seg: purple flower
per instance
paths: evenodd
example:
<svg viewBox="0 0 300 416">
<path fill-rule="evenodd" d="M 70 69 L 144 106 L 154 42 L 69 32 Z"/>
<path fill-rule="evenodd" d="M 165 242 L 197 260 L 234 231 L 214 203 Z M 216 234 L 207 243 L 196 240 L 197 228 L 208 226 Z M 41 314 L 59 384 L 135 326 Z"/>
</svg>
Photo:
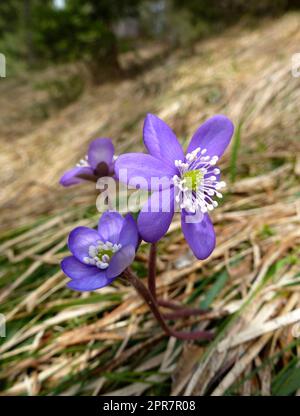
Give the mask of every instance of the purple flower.
<svg viewBox="0 0 300 416">
<path fill-rule="evenodd" d="M 91 142 L 88 149 L 88 154 L 73 168 L 67 171 L 60 179 L 60 184 L 66 187 L 80 183 L 86 180 L 88 180 L 96 182 L 98 178 L 106 176 L 112 176 L 114 172 L 114 147 L 110 138 L 98 138 Z"/>
<path fill-rule="evenodd" d="M 195 256 L 200 259 L 205 259 L 210 255 L 215 246 L 215 232 L 208 213 L 218 205 L 215 197 L 222 198 L 221 190 L 226 184 L 220 180 L 220 169 L 215 165 L 228 145 L 232 136 L 234 128 L 232 122 L 226 117 L 222 115 L 216 115 L 202 124 L 194 134 L 188 146 L 186 155 L 170 127 L 155 115 L 148 114 L 145 120 L 143 134 L 144 142 L 149 154 L 131 153 L 120 156 L 116 162 L 115 170 L 119 180 L 134 185 L 139 182 L 138 178 L 143 177 L 144 184 L 140 183 L 140 187 L 154 191 L 140 212 L 138 219 L 138 227 L 141 237 L 148 242 L 156 242 L 167 232 L 175 211 L 175 207 L 181 211 L 181 220 L 183 233 Z M 126 179 L 123 178 L 122 172 L 126 172 Z M 155 184 L 153 178 L 159 179 Z"/>
<path fill-rule="evenodd" d="M 123 218 L 118 212 L 105 212 L 99 220 L 97 231 L 86 227 L 76 227 L 70 234 L 68 240 L 68 246 L 73 255 L 65 258 L 61 263 L 61 267 L 64 273 L 72 279 L 67 285 L 70 288 L 80 291 L 91 291 L 108 285 L 117 277 L 133 262 L 138 244 L 138 235 L 136 223 L 130 213 Z"/>
</svg>

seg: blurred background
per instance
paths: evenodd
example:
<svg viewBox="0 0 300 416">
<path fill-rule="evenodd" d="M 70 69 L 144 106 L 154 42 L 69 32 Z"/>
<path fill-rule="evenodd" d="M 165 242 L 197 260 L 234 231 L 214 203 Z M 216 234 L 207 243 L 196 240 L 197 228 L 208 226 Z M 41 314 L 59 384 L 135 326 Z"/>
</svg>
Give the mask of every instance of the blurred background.
<svg viewBox="0 0 300 416">
<path fill-rule="evenodd" d="M 300 243 L 300 109 L 300 3 L 296 0 L 267 0 L 246 2 L 241 0 L 44 0 L 8 0 L 0 3 L 0 51 L 6 62 L 6 76 L 0 79 L 0 172 L 1 176 L 0 271 L 0 312 L 5 319 L 5 338 L 0 332 L 0 394 L 35 395 L 67 394 L 74 395 L 122 394 L 127 395 L 195 394 L 200 395 L 300 395 L 299 345 L 300 327 L 299 261 Z M 89 142 L 96 137 L 112 137 L 117 154 L 128 151 L 142 151 L 142 124 L 147 111 L 157 114 L 173 128 L 182 143 L 186 143 L 200 123 L 216 113 L 226 114 L 235 123 L 235 136 L 220 165 L 228 186 L 223 203 L 212 215 L 217 235 L 217 249 L 207 261 L 195 261 L 182 236 L 178 219 L 172 224 L 167 237 L 159 244 L 158 287 L 161 296 L 211 309 L 211 316 L 170 322 L 179 328 L 208 328 L 216 332 L 216 341 L 210 344 L 181 342 L 165 337 L 133 290 L 120 282 L 92 293 L 75 293 L 65 288 L 66 280 L 58 265 L 67 252 L 66 241 L 69 232 L 78 225 L 94 226 L 99 216 L 95 205 L 97 194 L 93 184 L 62 189 L 58 183 L 60 176 L 84 156 Z M 133 266 L 140 278 L 146 277 L 148 245 L 143 245 Z"/>
</svg>

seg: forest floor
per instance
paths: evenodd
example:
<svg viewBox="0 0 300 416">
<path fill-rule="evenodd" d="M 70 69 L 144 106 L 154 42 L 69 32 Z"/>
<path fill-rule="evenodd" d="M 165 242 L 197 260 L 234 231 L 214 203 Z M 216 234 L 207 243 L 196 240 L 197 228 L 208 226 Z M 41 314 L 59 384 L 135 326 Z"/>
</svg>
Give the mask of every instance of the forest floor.
<svg viewBox="0 0 300 416">
<path fill-rule="evenodd" d="M 300 78 L 292 75 L 292 55 L 300 51 L 300 14 L 289 14 L 279 19 L 264 21 L 257 27 L 234 27 L 220 35 L 198 43 L 190 56 L 181 50 L 174 52 L 134 77 L 109 82 L 94 88 L 85 88 L 79 99 L 57 111 L 44 90 L 36 88 L 37 82 L 61 79 L 60 69 L 25 75 L 17 79 L 0 80 L 1 191 L 0 258 L 0 313 L 6 317 L 6 338 L 0 338 L 0 390 L 3 395 L 172 395 L 281 395 L 300 394 L 300 185 Z M 232 119 L 236 127 L 233 143 L 222 160 L 221 167 L 228 185 L 223 203 L 212 215 L 217 235 L 217 247 L 209 259 L 199 262 L 193 257 L 181 233 L 178 218 L 174 220 L 166 238 L 159 243 L 158 291 L 162 297 L 210 309 L 210 315 L 174 321 L 175 326 L 188 329 L 208 328 L 216 333 L 211 343 L 183 342 L 166 336 L 132 288 L 119 282 L 93 293 L 76 293 L 66 288 L 66 279 L 59 267 L 61 259 L 67 255 L 66 238 L 71 229 L 79 225 L 95 226 L 98 216 L 95 205 L 96 193 L 92 184 L 63 190 L 58 184 L 60 175 L 84 155 L 90 139 L 103 136 L 113 138 L 117 154 L 130 150 L 143 150 L 141 135 L 143 119 L 148 111 L 165 119 L 184 143 L 203 120 L 217 113 L 224 113 Z M 146 275 L 148 246 L 143 245 L 133 267 L 141 279 Z"/>
</svg>

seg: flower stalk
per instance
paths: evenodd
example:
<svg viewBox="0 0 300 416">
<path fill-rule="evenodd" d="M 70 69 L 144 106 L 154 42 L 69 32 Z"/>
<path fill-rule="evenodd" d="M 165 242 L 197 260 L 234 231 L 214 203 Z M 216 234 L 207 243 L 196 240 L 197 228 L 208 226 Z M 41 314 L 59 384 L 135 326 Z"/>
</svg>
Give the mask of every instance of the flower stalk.
<svg viewBox="0 0 300 416">
<path fill-rule="evenodd" d="M 174 310 L 177 312 L 163 314 L 164 318 L 171 320 L 184 317 L 195 316 L 201 315 L 207 312 L 207 310 L 196 308 L 184 307 L 186 306 L 163 299 L 157 298 L 156 289 L 156 267 L 157 247 L 157 243 L 152 243 L 150 247 L 149 259 L 148 266 L 148 288 L 153 297 L 156 301 L 158 305 L 170 309 Z"/>
<path fill-rule="evenodd" d="M 128 267 L 123 273 L 123 277 L 135 288 L 138 293 L 144 300 L 147 304 L 160 325 L 167 335 L 172 336 L 178 339 L 185 340 L 210 340 L 213 338 L 213 334 L 208 331 L 200 331 L 190 332 L 178 331 L 174 330 L 167 325 L 165 321 L 163 316 L 160 311 L 157 303 L 151 292 L 149 291 L 139 278 L 136 277 Z"/>
<path fill-rule="evenodd" d="M 155 300 L 157 298 L 156 293 L 156 265 L 157 247 L 157 243 L 152 243 L 150 247 L 149 259 L 148 268 L 148 286 L 149 290 Z"/>
</svg>

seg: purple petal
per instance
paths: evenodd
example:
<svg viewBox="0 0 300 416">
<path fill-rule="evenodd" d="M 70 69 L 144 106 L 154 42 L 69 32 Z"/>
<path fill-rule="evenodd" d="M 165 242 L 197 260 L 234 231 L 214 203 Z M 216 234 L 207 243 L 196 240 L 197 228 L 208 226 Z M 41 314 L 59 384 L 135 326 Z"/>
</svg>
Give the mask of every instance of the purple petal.
<svg viewBox="0 0 300 416">
<path fill-rule="evenodd" d="M 141 236 L 145 241 L 153 243 L 162 238 L 168 230 L 174 214 L 174 188 L 170 188 L 158 192 L 154 192 L 142 209 L 137 220 L 138 229 Z"/>
<path fill-rule="evenodd" d="M 124 221 L 120 234 L 119 239 L 119 243 L 123 245 L 121 246 L 131 245 L 135 247 L 137 247 L 138 243 L 138 234 L 137 225 L 134 219 L 131 214 L 127 214 L 124 219 Z"/>
<path fill-rule="evenodd" d="M 88 250 L 90 245 L 96 245 L 96 241 L 101 239 L 96 230 L 91 229 L 87 227 L 76 227 L 69 235 L 68 242 L 68 246 L 73 255 L 79 260 L 83 261 L 84 257 L 88 257 Z"/>
<path fill-rule="evenodd" d="M 194 134 L 188 147 L 187 154 L 199 147 L 207 149 L 207 155 L 211 156 L 215 156 L 221 157 L 228 145 L 232 136 L 234 129 L 232 122 L 224 115 L 217 115 L 210 118 L 202 124 Z"/>
<path fill-rule="evenodd" d="M 91 266 L 86 265 L 82 263 L 73 256 L 71 256 L 64 259 L 61 263 L 61 267 L 64 273 L 73 280 L 66 285 L 73 289 L 83 291 L 93 290 L 98 289 L 111 283 L 112 279 L 108 279 L 106 271 L 100 271 L 97 267 Z"/>
<path fill-rule="evenodd" d="M 60 181 L 59 181 L 62 186 L 66 187 L 80 183 L 86 181 L 86 179 L 83 179 L 76 176 L 77 175 L 93 175 L 93 170 L 89 167 L 75 167 L 64 173 L 64 174 L 60 179 Z"/>
<path fill-rule="evenodd" d="M 199 259 L 203 259 L 207 258 L 211 254 L 215 247 L 216 239 L 213 225 L 208 214 L 204 214 L 202 221 L 194 222 L 188 222 L 187 217 L 188 215 L 192 220 L 193 215 L 186 212 L 187 211 L 182 211 L 181 218 L 182 231 L 189 245 L 195 256 Z"/>
<path fill-rule="evenodd" d="M 104 241 L 104 242 L 109 241 L 114 244 L 119 242 L 119 238 L 121 230 L 125 221 L 122 215 L 117 212 L 110 212 L 108 211 L 103 213 L 98 223 L 98 232 L 100 236 L 100 239 Z"/>
<path fill-rule="evenodd" d="M 97 279 L 99 278 L 91 279 L 89 278 L 85 280 L 71 280 L 71 281 L 67 283 L 67 287 L 73 290 L 78 291 L 93 291 L 109 285 L 114 280 L 108 280 L 107 278 L 103 280 Z"/>
<path fill-rule="evenodd" d="M 118 276 L 134 261 L 135 255 L 135 247 L 131 245 L 129 245 L 121 248 L 111 259 L 110 264 L 107 270 L 107 274 L 108 278 L 112 279 Z"/>
<path fill-rule="evenodd" d="M 69 278 L 74 279 L 84 279 L 84 278 L 97 276 L 99 273 L 101 274 L 105 273 L 103 271 L 94 266 L 86 265 L 79 261 L 76 257 L 72 256 L 68 256 L 61 261 L 61 267 L 63 271 Z"/>
<path fill-rule="evenodd" d="M 150 154 L 155 157 L 163 160 L 169 162 L 174 167 L 174 160 L 184 160 L 184 154 L 181 146 L 177 139 L 176 135 L 168 125 L 162 120 L 158 117 L 152 114 L 148 114 L 145 119 L 143 130 L 143 137 L 145 146 Z"/>
<path fill-rule="evenodd" d="M 119 180 L 128 184 L 134 187 L 139 186 L 140 189 L 159 190 L 170 186 L 170 181 L 173 176 L 178 173 L 178 169 L 159 159 L 147 154 L 137 153 L 128 153 L 118 157 L 115 164 L 115 170 Z M 157 182 L 161 181 L 161 183 Z"/>
<path fill-rule="evenodd" d="M 97 165 L 101 163 L 101 162 L 105 162 L 109 167 L 112 162 L 114 153 L 114 147 L 110 138 L 98 138 L 91 142 L 91 143 L 88 150 L 88 161 L 92 168 L 96 169 Z"/>
</svg>

